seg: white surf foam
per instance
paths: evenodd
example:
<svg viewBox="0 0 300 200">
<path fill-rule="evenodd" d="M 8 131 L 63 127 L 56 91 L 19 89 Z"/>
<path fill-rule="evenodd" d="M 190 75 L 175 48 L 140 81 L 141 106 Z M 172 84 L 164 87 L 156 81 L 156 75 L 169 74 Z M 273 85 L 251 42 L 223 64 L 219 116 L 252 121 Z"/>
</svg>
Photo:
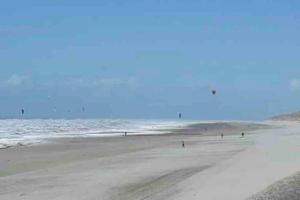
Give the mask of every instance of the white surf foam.
<svg viewBox="0 0 300 200">
<path fill-rule="evenodd" d="M 43 119 L 25 120 L 10 119 L 8 120 L 0 120 L 0 148 L 6 148 L 10 146 L 33 144 L 41 142 L 48 138 L 71 137 L 86 137 L 97 136 L 101 137 L 108 136 L 118 136 L 123 135 L 126 131 L 129 135 L 146 134 L 164 134 L 168 129 L 179 128 L 196 122 L 195 121 L 171 120 L 136 120 L 114 119 L 95 119 L 57 120 L 41 120 Z"/>
</svg>

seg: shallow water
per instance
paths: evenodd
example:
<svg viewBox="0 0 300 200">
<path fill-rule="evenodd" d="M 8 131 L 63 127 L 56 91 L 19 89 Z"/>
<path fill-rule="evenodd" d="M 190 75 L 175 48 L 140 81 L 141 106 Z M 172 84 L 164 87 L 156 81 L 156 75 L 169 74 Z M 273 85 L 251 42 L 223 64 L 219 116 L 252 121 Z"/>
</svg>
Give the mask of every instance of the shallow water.
<svg viewBox="0 0 300 200">
<path fill-rule="evenodd" d="M 7 120 L 0 120 L 0 148 L 5 148 L 14 145 L 23 145 L 43 142 L 46 138 L 70 137 L 113 136 L 118 136 L 123 135 L 126 131 L 129 134 L 148 134 L 155 133 L 159 134 L 166 133 L 167 130 L 184 126 L 189 124 L 196 123 L 195 121 L 169 120 L 156 120 L 112 119 L 81 119 L 67 120 L 63 119 L 57 120 L 51 120 L 35 119 L 31 120 L 9 119 Z"/>
</svg>

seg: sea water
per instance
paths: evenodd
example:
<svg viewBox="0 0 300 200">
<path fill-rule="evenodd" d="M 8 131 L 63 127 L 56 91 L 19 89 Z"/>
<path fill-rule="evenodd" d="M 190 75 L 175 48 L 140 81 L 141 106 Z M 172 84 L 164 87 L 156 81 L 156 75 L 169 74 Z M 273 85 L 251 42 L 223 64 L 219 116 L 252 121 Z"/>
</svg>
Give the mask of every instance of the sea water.
<svg viewBox="0 0 300 200">
<path fill-rule="evenodd" d="M 146 120 L 124 119 L 75 119 L 71 120 L 61 119 L 33 119 L 29 120 L 17 119 L 6 119 L 4 120 L 0 120 L 0 148 L 5 148 L 10 146 L 34 144 L 44 142 L 49 138 L 70 137 L 93 137 L 116 136 L 121 136 L 127 131 L 128 135 L 139 134 L 162 134 L 167 133 L 168 130 L 180 128 L 187 125 L 195 123 L 194 121 L 172 120 Z"/>
</svg>

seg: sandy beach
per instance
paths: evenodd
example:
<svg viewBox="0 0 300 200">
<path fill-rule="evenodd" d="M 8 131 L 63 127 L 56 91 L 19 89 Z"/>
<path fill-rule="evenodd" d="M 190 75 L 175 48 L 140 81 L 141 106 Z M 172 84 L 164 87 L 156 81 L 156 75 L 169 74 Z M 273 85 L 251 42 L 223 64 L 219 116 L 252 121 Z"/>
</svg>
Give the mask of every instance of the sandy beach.
<svg viewBox="0 0 300 200">
<path fill-rule="evenodd" d="M 0 150 L 0 200 L 18 199 L 43 200 L 51 199 L 64 200 L 68 199 L 89 200 L 97 199 L 110 200 L 140 200 L 144 199 L 155 200 L 162 199 L 183 200 L 204 199 L 208 200 L 229 199 L 264 199 L 254 195 L 265 191 L 268 187 L 277 182 L 300 171 L 299 143 L 300 139 L 300 124 L 296 123 L 267 122 L 270 126 L 242 124 L 220 123 L 190 126 L 165 135 L 150 135 L 119 137 L 93 138 L 68 138 L 54 139 L 43 145 L 21 146 Z M 239 134 L 245 129 L 246 136 L 242 138 Z M 225 136 L 223 140 L 219 135 L 222 131 Z M 294 191 L 300 189 L 296 184 Z M 183 140 L 186 148 L 181 147 Z M 300 199 L 297 195 L 293 199 Z M 290 190 L 284 192 L 291 193 Z"/>
</svg>

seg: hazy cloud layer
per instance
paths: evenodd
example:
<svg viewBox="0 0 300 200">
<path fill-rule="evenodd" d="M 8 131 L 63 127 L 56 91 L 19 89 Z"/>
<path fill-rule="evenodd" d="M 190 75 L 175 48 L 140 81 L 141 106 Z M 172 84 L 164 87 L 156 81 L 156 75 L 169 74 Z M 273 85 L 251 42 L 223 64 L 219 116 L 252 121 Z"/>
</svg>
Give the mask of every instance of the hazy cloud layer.
<svg viewBox="0 0 300 200">
<path fill-rule="evenodd" d="M 6 85 L 11 86 L 19 86 L 29 81 L 29 77 L 22 75 L 14 74 L 5 81 Z"/>
<path fill-rule="evenodd" d="M 7 79 L 0 80 L 2 87 L 7 89 L 16 88 L 21 88 L 26 85 L 30 84 L 34 87 L 45 87 L 49 88 L 53 87 L 76 88 L 93 88 L 112 89 L 118 87 L 123 87 L 132 89 L 138 87 L 138 82 L 136 78 L 132 77 L 127 78 L 109 77 L 90 78 L 80 77 L 72 77 L 62 78 L 64 77 L 49 79 L 41 79 L 37 80 L 31 77 L 25 75 L 15 74 L 10 75 L 12 76 L 5 78 Z"/>
<path fill-rule="evenodd" d="M 300 79 L 292 79 L 291 81 L 290 79 L 289 86 L 292 91 L 293 90 L 299 90 L 300 88 Z"/>
</svg>

